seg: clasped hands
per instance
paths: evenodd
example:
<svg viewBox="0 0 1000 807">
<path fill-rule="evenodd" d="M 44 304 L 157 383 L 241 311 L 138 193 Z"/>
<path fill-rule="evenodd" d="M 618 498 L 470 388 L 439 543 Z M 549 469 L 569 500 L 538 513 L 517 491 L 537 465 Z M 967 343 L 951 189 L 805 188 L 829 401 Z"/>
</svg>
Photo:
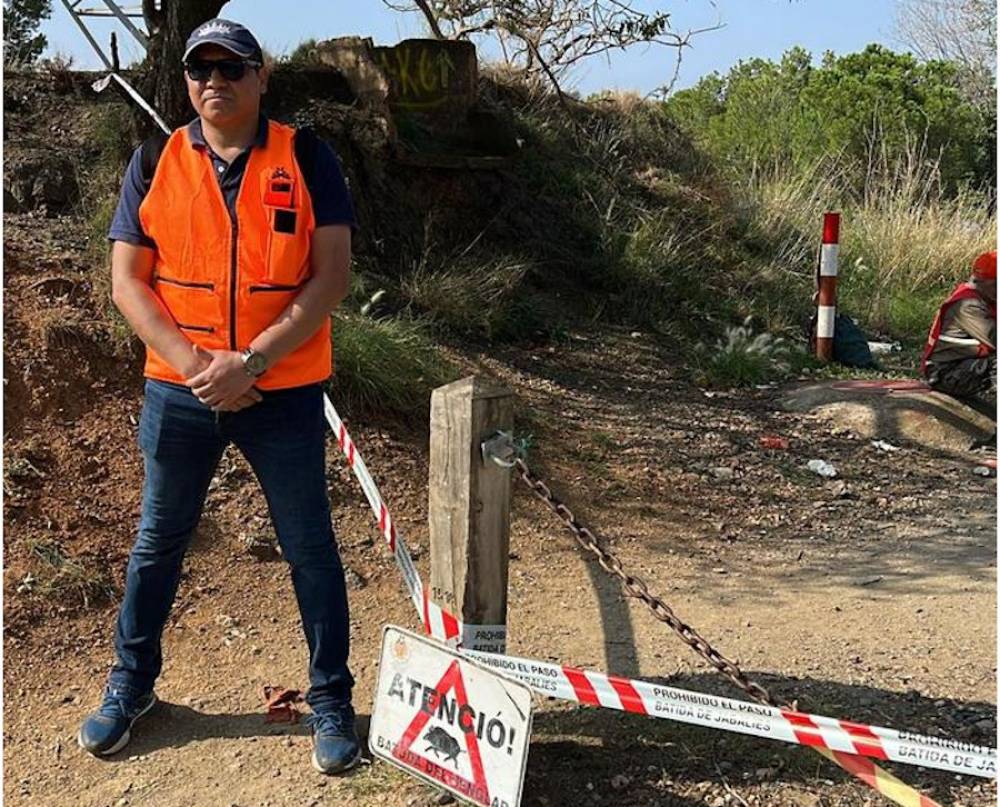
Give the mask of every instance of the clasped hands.
<svg viewBox="0 0 1000 807">
<path fill-rule="evenodd" d="M 225 350 L 207 350 L 195 344 L 191 346 L 198 361 L 195 374 L 187 378 L 185 382 L 199 401 L 217 412 L 235 412 L 246 408 L 262 400 L 260 392 L 254 388 L 255 379 L 247 373 L 241 355 L 237 352 Z"/>
</svg>

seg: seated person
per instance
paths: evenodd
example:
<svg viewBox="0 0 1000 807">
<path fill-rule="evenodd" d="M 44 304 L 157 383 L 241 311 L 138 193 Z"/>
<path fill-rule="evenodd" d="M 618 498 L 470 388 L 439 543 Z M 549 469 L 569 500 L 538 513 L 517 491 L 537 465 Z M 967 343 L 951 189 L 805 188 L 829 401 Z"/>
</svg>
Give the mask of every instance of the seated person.
<svg viewBox="0 0 1000 807">
<path fill-rule="evenodd" d="M 986 406 L 995 418 L 996 408 L 996 251 L 980 254 L 973 264 L 973 274 L 969 281 L 959 284 L 940 309 L 931 327 L 920 370 L 932 388 L 953 396 Z"/>
</svg>

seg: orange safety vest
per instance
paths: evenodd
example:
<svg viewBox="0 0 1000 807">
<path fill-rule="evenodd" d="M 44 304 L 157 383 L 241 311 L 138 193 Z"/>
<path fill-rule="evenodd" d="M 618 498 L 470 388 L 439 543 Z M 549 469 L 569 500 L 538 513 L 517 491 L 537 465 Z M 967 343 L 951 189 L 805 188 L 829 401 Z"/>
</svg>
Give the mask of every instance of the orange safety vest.
<svg viewBox="0 0 1000 807">
<path fill-rule="evenodd" d="M 139 215 L 144 231 L 156 244 L 152 290 L 187 339 L 207 349 L 241 350 L 274 321 L 294 298 L 310 275 L 310 251 L 315 222 L 311 199 L 294 152 L 295 129 L 269 120 L 266 146 L 251 149 L 235 208 L 236 220 L 232 222 L 208 153 L 193 146 L 186 126 L 173 132 L 165 144 Z M 256 383 L 257 388 L 268 390 L 288 388 L 322 381 L 329 377 L 333 363 L 329 318 L 299 347 L 274 364 Z M 144 375 L 149 378 L 183 384 L 185 379 L 148 347 Z"/>
<path fill-rule="evenodd" d="M 952 305 L 962 300 L 980 298 L 981 296 L 974 285 L 965 281 L 958 285 L 946 301 L 942 304 L 933 321 L 924 350 L 921 363 L 921 374 L 927 376 L 927 364 L 940 338 L 945 315 Z M 987 356 L 991 351 L 987 345 L 980 343 L 977 352 L 977 356 Z M 995 303 L 990 303 L 990 309 L 995 319 L 996 313 Z"/>
</svg>

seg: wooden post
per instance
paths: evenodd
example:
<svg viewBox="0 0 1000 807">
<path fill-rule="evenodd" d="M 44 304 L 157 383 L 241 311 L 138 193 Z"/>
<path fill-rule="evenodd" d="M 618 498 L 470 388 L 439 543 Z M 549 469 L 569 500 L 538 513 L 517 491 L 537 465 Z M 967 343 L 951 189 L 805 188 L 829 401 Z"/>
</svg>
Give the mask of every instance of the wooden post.
<svg viewBox="0 0 1000 807">
<path fill-rule="evenodd" d="M 464 647 L 491 652 L 505 652 L 511 471 L 482 456 L 481 444 L 500 430 L 509 432 L 513 426 L 513 393 L 473 376 L 433 390 L 431 404 L 429 511 L 432 599 L 457 616 L 466 627 L 463 638 Z"/>
</svg>

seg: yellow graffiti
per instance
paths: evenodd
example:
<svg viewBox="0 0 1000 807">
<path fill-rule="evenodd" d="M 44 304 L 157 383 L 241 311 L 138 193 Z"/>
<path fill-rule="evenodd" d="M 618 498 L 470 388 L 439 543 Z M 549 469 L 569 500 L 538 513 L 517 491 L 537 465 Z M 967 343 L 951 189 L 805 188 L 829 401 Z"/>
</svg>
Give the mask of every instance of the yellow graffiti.
<svg viewBox="0 0 1000 807">
<path fill-rule="evenodd" d="M 445 51 L 435 48 L 436 52 L 420 43 L 378 50 L 377 57 L 379 66 L 395 85 L 398 105 L 409 109 L 428 108 L 442 104 L 448 99 L 451 77 L 456 68 L 450 56 Z"/>
</svg>

